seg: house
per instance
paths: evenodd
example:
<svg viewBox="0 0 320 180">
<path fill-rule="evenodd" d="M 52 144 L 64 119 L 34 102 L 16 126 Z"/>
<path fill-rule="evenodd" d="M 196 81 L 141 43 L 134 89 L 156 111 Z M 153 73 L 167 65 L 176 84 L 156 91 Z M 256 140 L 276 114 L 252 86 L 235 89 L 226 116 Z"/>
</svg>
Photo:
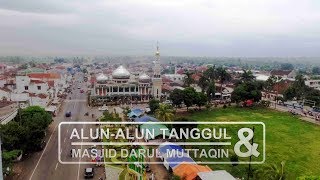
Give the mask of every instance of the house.
<svg viewBox="0 0 320 180">
<path fill-rule="evenodd" d="M 37 79 L 32 79 L 28 76 L 16 76 L 16 93 L 21 93 L 26 92 L 38 94 L 45 94 L 48 92 L 49 88 L 48 84 L 45 81 Z"/>
<path fill-rule="evenodd" d="M 293 81 L 286 79 L 285 80 L 281 80 L 281 81 L 274 84 L 271 91 L 262 91 L 262 99 L 264 99 L 274 101 L 277 96 L 279 97 L 283 97 L 283 93 L 291 86 L 294 81 Z"/>
<path fill-rule="evenodd" d="M 4 87 L 0 87 L 0 100 L 6 100 L 10 101 L 11 97 L 11 95 L 12 91 L 9 89 Z"/>
<path fill-rule="evenodd" d="M 212 172 L 212 171 L 208 166 L 204 166 L 195 164 L 182 163 L 173 169 L 174 174 L 180 177 L 180 179 L 189 180 L 198 180 L 198 173 L 205 172 Z"/>
<path fill-rule="evenodd" d="M 4 71 L 7 69 L 7 65 L 5 64 L 0 63 L 0 73 L 6 72 Z"/>
<path fill-rule="evenodd" d="M 295 78 L 297 74 L 295 70 L 272 70 L 270 73 L 271 77 L 273 74 L 273 76 L 280 77 L 283 79 L 293 79 Z"/>
<path fill-rule="evenodd" d="M 320 80 L 318 79 L 310 79 L 305 81 L 305 85 L 307 85 L 309 87 L 320 90 Z"/>
<path fill-rule="evenodd" d="M 215 170 L 217 171 L 201 172 L 200 172 L 197 174 L 199 178 L 197 179 L 204 180 L 236 180 L 236 178 L 235 178 L 230 174 L 226 171 L 224 170 Z"/>
</svg>

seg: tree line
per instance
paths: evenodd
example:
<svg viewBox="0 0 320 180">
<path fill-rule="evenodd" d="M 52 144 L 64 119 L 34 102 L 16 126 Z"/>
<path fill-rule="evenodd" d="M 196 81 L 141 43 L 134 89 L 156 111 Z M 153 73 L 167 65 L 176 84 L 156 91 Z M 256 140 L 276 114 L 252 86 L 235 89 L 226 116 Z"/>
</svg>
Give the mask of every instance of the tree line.
<svg viewBox="0 0 320 180">
<path fill-rule="evenodd" d="M 44 138 L 45 137 L 47 128 L 52 121 L 52 116 L 42 108 L 37 106 L 31 106 L 26 108 L 19 111 L 15 119 L 6 124 L 0 126 L 0 136 L 2 141 L 3 157 L 3 168 L 10 167 L 12 164 L 12 162 L 18 155 L 31 153 L 43 149 L 45 145 Z"/>
</svg>

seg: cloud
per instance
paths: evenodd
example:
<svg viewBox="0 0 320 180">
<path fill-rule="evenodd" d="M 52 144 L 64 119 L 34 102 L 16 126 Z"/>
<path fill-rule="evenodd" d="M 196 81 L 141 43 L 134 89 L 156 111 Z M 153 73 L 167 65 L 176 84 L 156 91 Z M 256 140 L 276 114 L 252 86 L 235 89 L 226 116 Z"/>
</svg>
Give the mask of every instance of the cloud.
<svg viewBox="0 0 320 180">
<path fill-rule="evenodd" d="M 156 41 L 160 41 L 162 54 L 167 55 L 214 56 L 318 56 L 320 29 L 320 7 L 318 1 L 282 0 L 230 0 L 226 1 L 212 0 L 168 0 L 156 1 L 142 0 L 132 1 L 128 0 L 106 1 L 94 0 L 90 1 L 82 0 L 75 1 L 49 0 L 36 1 L 32 0 L 9 0 L 5 1 L 0 0 L 0 38 L 4 40 L 0 41 L 0 54 L 10 55 L 21 54 L 45 54 L 54 55 L 58 54 L 123 55 L 144 55 L 153 54 Z"/>
</svg>

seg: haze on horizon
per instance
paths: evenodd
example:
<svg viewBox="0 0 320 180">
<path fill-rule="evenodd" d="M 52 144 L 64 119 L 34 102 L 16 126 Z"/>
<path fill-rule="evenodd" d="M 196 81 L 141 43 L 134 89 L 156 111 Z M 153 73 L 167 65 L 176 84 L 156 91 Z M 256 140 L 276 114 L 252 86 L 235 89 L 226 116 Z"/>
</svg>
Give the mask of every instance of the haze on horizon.
<svg viewBox="0 0 320 180">
<path fill-rule="evenodd" d="M 160 1 L 138 0 L 133 1 L 127 0 L 108 1 L 104 0 L 79 0 L 75 1 L 55 0 L 0 0 L 0 55 L 138 55 L 152 55 L 155 50 L 156 42 L 159 41 L 161 54 L 168 56 L 272 56 L 286 57 L 291 56 L 320 56 L 320 1 L 312 0 L 230 0 L 226 1 L 214 0 L 164 0 Z"/>
</svg>

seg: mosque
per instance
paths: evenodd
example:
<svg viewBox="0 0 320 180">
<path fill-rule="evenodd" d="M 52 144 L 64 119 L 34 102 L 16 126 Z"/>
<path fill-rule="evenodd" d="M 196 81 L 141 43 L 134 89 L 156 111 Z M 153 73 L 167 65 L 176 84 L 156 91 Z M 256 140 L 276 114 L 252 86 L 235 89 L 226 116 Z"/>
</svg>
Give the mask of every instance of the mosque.
<svg viewBox="0 0 320 180">
<path fill-rule="evenodd" d="M 147 102 L 153 98 L 161 101 L 162 95 L 161 89 L 162 85 L 160 59 L 160 55 L 159 48 L 157 45 L 157 50 L 155 55 L 156 59 L 154 62 L 153 74 L 151 77 L 147 74 L 143 73 L 138 76 L 130 73 L 125 67 L 121 65 L 114 70 L 110 76 L 106 75 L 102 73 L 97 76 L 90 97 L 90 102 L 96 104 L 124 103 L 143 102 Z"/>
</svg>

